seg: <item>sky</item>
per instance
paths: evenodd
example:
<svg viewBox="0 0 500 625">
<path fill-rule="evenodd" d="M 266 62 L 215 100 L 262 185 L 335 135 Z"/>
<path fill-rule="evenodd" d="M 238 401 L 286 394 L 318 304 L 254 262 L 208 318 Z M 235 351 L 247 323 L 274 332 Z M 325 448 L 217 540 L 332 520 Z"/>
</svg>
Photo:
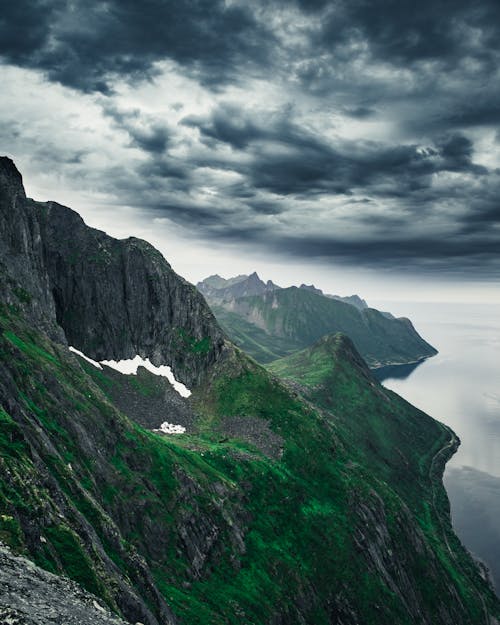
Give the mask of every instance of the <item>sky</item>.
<svg viewBox="0 0 500 625">
<path fill-rule="evenodd" d="M 3 5 L 0 17 L 0 153 L 12 157 L 22 173 L 28 194 L 38 200 L 54 200 L 78 210 L 89 224 L 119 237 L 140 236 L 155 244 L 179 273 L 194 282 L 216 272 L 226 277 L 255 270 L 263 277 L 283 285 L 313 283 L 330 293 L 359 294 L 370 300 L 500 301 L 500 5 L 497 0 L 383 0 L 245 0 L 108 0 L 18 0 Z"/>
</svg>

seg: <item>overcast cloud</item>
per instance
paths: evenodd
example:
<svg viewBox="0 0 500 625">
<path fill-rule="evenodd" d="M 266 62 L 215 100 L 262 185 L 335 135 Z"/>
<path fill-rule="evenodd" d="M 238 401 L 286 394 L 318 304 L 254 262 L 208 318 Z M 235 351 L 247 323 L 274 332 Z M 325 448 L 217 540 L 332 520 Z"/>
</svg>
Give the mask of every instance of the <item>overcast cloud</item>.
<svg viewBox="0 0 500 625">
<path fill-rule="evenodd" d="M 0 104 L 0 151 L 15 158 L 29 186 L 45 197 L 94 207 L 111 217 L 168 225 L 176 236 L 221 245 L 252 247 L 271 258 L 276 254 L 363 267 L 406 268 L 414 272 L 487 280 L 500 277 L 500 6 L 496 0 L 464 1 L 424 0 L 417 4 L 408 0 L 283 1 L 151 0 L 70 1 L 61 0 L 19 0 L 3 6 L 0 18 L 0 50 L 2 85 Z"/>
</svg>

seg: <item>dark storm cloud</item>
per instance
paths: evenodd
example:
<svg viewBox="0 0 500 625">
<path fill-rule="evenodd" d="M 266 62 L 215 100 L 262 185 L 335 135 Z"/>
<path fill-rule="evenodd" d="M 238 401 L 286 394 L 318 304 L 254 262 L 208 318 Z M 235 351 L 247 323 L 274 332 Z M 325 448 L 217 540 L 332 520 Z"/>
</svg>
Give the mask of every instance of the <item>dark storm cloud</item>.
<svg viewBox="0 0 500 625">
<path fill-rule="evenodd" d="M 41 71 L 45 77 L 95 98 L 124 160 L 92 174 L 92 185 L 118 202 L 173 221 L 207 239 L 239 242 L 298 255 L 385 266 L 401 263 L 423 270 L 430 266 L 449 271 L 498 267 L 500 178 L 494 154 L 483 153 L 500 135 L 500 5 L 497 0 L 421 0 L 309 0 L 254 2 L 211 0 L 118 0 L 79 2 L 64 0 L 21 0 L 4 4 L 0 18 L 0 54 L 5 63 Z M 25 120 L 5 125 L 2 137 L 35 145 L 34 155 L 52 163 L 65 163 L 71 176 L 85 174 L 86 160 L 92 161 L 91 146 L 59 145 L 40 122 L 35 139 L 27 134 Z M 170 99 L 168 107 L 143 101 L 131 89 L 120 102 L 125 82 L 139 91 L 145 80 L 153 81 L 165 68 L 195 87 Z M 188 111 L 180 121 L 179 111 Z"/>
<path fill-rule="evenodd" d="M 500 6 L 496 0 L 482 0 L 476 3 L 465 0 L 427 0 L 417 3 L 410 0 L 387 0 L 381 1 L 361 0 L 338 1 L 328 5 L 317 5 L 323 9 L 329 5 L 328 17 L 323 22 L 320 39 L 324 45 L 333 48 L 344 45 L 346 41 L 366 41 L 374 55 L 392 64 L 407 64 L 428 60 L 440 60 L 454 65 L 458 59 L 467 55 L 473 55 L 486 64 L 492 61 L 492 53 L 500 48 Z"/>
<path fill-rule="evenodd" d="M 165 123 L 157 119 L 145 118 L 139 110 L 121 110 L 115 106 L 106 103 L 103 107 L 104 114 L 111 119 L 119 129 L 123 130 L 129 135 L 131 144 L 136 147 L 140 148 L 146 152 L 160 154 L 164 153 L 169 143 L 171 133 Z"/>
<path fill-rule="evenodd" d="M 63 4 L 62 2 L 43 2 L 39 0 L 25 0 L 18 2 L 4 2 L 0 14 L 0 54 L 4 55 L 12 63 L 22 65 L 32 63 L 41 50 L 47 45 L 50 23 L 55 20 L 58 10 Z"/>
<path fill-rule="evenodd" d="M 357 259 L 364 257 L 370 258 L 373 267 L 393 268 L 398 271 L 404 269 L 458 273 L 477 268 L 485 270 L 490 265 L 497 279 L 500 274 L 497 262 L 498 242 L 486 236 L 463 242 L 458 239 L 438 239 L 434 237 L 405 238 L 372 240 L 349 240 L 332 237 L 317 237 L 291 238 L 282 242 L 283 249 L 292 254 L 310 258 L 343 260 L 349 263 L 355 263 Z"/>
<path fill-rule="evenodd" d="M 354 189 L 362 187 L 378 194 L 377 188 L 383 185 L 383 194 L 396 196 L 429 186 L 431 176 L 441 171 L 467 172 L 479 175 L 485 173 L 486 169 L 473 163 L 473 144 L 468 138 L 456 133 L 438 137 L 435 144 L 424 149 L 414 145 L 400 145 L 388 146 L 374 142 L 341 143 L 337 145 L 292 122 L 288 110 L 279 114 L 275 112 L 266 119 L 254 119 L 242 110 L 222 105 L 216 109 L 210 117 L 188 117 L 182 121 L 186 125 L 198 128 L 202 138 L 212 147 L 216 147 L 217 142 L 228 144 L 235 150 L 245 150 L 246 156 L 251 155 L 250 163 L 232 163 L 231 167 L 248 177 L 254 186 L 282 195 L 301 194 L 312 195 L 320 193 L 351 193 Z"/>
<path fill-rule="evenodd" d="M 153 64 L 157 61 L 170 59 L 196 71 L 201 81 L 210 84 L 223 83 L 234 75 L 235 68 L 249 65 L 255 60 L 265 61 L 268 36 L 263 28 L 256 23 L 250 10 L 244 7 L 227 5 L 223 0 L 142 0 L 110 0 L 103 2 L 96 0 L 76 3 L 53 0 L 19 0 L 5 3 L 0 20 L 0 53 L 6 61 L 26 67 L 43 70 L 51 79 L 81 90 L 108 92 L 113 75 L 120 75 L 130 79 L 139 79 L 154 72 Z"/>
</svg>

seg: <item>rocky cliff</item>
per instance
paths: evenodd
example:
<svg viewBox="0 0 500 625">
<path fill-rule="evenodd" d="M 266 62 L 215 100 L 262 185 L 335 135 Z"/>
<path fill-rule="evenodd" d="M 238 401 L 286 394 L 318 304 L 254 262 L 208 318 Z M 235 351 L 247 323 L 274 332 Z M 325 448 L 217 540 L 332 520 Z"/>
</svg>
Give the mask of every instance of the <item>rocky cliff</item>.
<svg viewBox="0 0 500 625">
<path fill-rule="evenodd" d="M 11 268 L 23 284 L 26 299 L 30 299 L 29 313 L 41 328 L 48 327 L 52 322 L 54 336 L 62 339 L 97 360 L 118 360 L 131 358 L 138 354 L 158 365 L 169 364 L 179 379 L 189 386 L 201 380 L 204 372 L 223 352 L 224 338 L 211 312 L 196 289 L 176 274 L 159 252 L 146 242 L 133 238 L 120 241 L 85 225 L 80 216 L 70 209 L 53 202 L 41 203 L 26 199 L 20 174 L 10 160 L 3 158 L 0 162 L 0 227 L 3 233 L 0 250 L 0 261 Z"/>
<path fill-rule="evenodd" d="M 130 623 L 161 624 L 335 625 L 492 625 L 500 613 L 498 600 L 452 532 L 440 472 L 457 442 L 451 431 L 377 384 L 350 342 L 333 339 L 307 356 L 301 380 L 286 363 L 274 377 L 226 341 L 204 302 L 148 245 L 134 240 L 119 243 L 87 227 L 68 209 L 25 199 L 18 173 L 9 161 L 0 161 L 0 220 L 0 539 L 47 571 L 71 578 L 99 603 Z M 133 351 L 173 366 L 177 376 L 192 386 L 192 396 L 176 405 L 171 400 L 171 390 L 143 369 L 133 376 L 98 367 L 68 351 L 68 341 L 95 358 L 125 357 Z M 15 580 L 26 578 L 25 563 L 15 559 L 5 566 L 0 606 L 20 612 Z M 54 618 L 70 623 L 78 612 L 71 589 L 68 604 L 53 597 Z M 153 431 L 161 420 L 185 424 L 185 435 L 166 435 Z M 115 310 L 108 288 L 128 312 Z M 38 587 L 49 579 L 37 573 L 33 582 Z M 51 593 L 66 592 L 50 578 Z M 136 298 L 136 293 L 153 307 L 153 313 Z"/>
</svg>

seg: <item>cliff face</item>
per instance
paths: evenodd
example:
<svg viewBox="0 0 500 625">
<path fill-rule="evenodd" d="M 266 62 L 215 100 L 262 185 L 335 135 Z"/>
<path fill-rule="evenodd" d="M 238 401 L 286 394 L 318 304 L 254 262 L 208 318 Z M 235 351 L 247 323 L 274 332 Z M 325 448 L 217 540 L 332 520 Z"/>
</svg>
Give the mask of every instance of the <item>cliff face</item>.
<svg viewBox="0 0 500 625">
<path fill-rule="evenodd" d="M 245 623 L 249 625 L 388 625 L 491 625 L 500 612 L 498 601 L 452 532 L 440 472 L 456 441 L 450 431 L 377 384 L 349 341 L 333 339 L 304 356 L 299 378 L 294 363 L 284 363 L 279 372 L 288 387 L 226 342 L 201 298 L 150 247 L 134 239 L 121 243 L 86 227 L 73 212 L 54 204 L 41 205 L 24 198 L 19 176 L 10 163 L 2 160 L 0 252 L 0 539 L 50 572 L 67 575 L 128 622 L 155 625 Z M 67 350 L 68 340 L 94 358 L 127 357 L 133 350 L 173 366 L 177 376 L 192 385 L 192 397 L 178 405 L 172 404 L 163 382 L 156 384 L 145 370 L 132 377 L 96 367 Z M 186 425 L 186 435 L 162 436 L 151 431 L 162 420 Z M 14 559 L 6 568 L 7 584 L 25 575 L 24 564 Z M 64 602 L 53 599 L 58 618 L 66 617 Z M 2 585 L 0 599 L 18 609 Z"/>
<path fill-rule="evenodd" d="M 38 203 L 26 199 L 20 175 L 11 161 L 3 158 L 0 162 L 0 174 L 3 190 L 0 199 L 0 224 L 6 236 L 2 237 L 1 259 L 21 277 L 27 296 L 32 300 L 32 317 L 43 327 L 55 319 L 70 344 L 97 360 L 118 360 L 131 358 L 138 354 L 157 365 L 164 364 L 171 366 L 178 378 L 189 386 L 199 382 L 207 368 L 219 358 L 223 349 L 224 337 L 203 298 L 194 287 L 178 276 L 158 251 L 145 242 L 134 238 L 120 241 L 85 225 L 80 216 L 70 209 L 52 202 Z M 55 326 L 54 333 L 61 338 L 61 332 Z"/>
</svg>

